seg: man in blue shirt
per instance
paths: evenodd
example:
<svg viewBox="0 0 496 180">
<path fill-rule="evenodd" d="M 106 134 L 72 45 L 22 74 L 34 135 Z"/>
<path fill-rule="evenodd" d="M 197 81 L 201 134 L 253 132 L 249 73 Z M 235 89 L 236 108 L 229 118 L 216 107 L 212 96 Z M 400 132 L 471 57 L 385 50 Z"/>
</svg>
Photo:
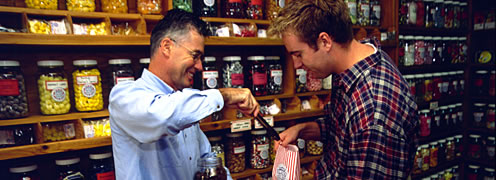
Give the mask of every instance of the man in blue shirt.
<svg viewBox="0 0 496 180">
<path fill-rule="evenodd" d="M 246 115 L 256 115 L 259 110 L 259 105 L 248 89 L 228 88 L 215 89 L 202 91 L 190 89 L 193 76 L 197 71 L 202 71 L 202 61 L 204 53 L 204 44 L 206 33 L 206 24 L 193 14 L 180 10 L 171 10 L 166 15 L 153 29 L 151 37 L 151 61 L 148 69 L 144 70 L 141 78 L 133 82 L 120 83 L 113 88 L 109 98 L 109 108 L 116 176 L 117 179 L 144 179 L 148 180 L 159 179 L 192 180 L 197 169 L 197 160 L 211 153 L 211 147 L 207 138 L 200 128 L 198 122 L 209 115 L 222 109 L 224 105 L 237 108 Z"/>
</svg>

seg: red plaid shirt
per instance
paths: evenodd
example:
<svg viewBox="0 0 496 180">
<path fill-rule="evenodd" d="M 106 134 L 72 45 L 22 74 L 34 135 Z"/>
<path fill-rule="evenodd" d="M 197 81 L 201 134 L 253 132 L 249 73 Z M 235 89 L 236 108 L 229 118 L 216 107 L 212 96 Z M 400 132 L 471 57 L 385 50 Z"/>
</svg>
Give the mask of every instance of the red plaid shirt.
<svg viewBox="0 0 496 180">
<path fill-rule="evenodd" d="M 344 72 L 333 76 L 333 89 L 330 102 L 325 108 L 328 115 L 322 120 L 318 121 L 321 131 L 322 141 L 325 145 L 325 151 L 316 169 L 315 177 L 321 179 L 406 179 L 411 169 L 416 149 L 416 135 L 418 131 L 417 112 L 417 106 L 409 90 L 408 84 L 403 78 L 397 68 L 392 64 L 389 56 L 381 50 L 378 41 L 367 41 L 379 49 L 376 53 L 362 60 Z"/>
</svg>

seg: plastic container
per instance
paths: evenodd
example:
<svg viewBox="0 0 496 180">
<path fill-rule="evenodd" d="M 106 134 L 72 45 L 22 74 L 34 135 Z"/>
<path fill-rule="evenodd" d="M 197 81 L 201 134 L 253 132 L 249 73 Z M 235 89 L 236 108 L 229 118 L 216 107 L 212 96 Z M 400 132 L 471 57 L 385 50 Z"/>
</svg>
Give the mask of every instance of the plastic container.
<svg viewBox="0 0 496 180">
<path fill-rule="evenodd" d="M 432 167 L 436 167 L 438 164 L 438 149 L 439 151 L 438 143 L 436 142 L 431 142 L 430 144 L 429 142 L 430 148 L 430 155 L 429 166 Z"/>
<path fill-rule="evenodd" d="M 329 76 L 323 79 L 322 80 L 322 89 L 328 90 L 332 89 L 332 85 L 333 81 L 332 78 L 332 74 L 329 75 Z"/>
<path fill-rule="evenodd" d="M 30 165 L 16 167 L 13 167 L 9 168 L 10 175 L 10 179 L 15 180 L 40 180 L 40 178 L 39 174 L 37 170 L 38 166 L 34 164 Z"/>
<path fill-rule="evenodd" d="M 474 165 L 470 165 L 469 164 L 468 169 L 466 173 L 466 178 L 464 179 L 473 180 L 478 180 L 482 175 L 482 173 L 479 166 Z"/>
<path fill-rule="evenodd" d="M 426 47 L 425 46 L 424 40 L 424 36 L 416 36 L 414 37 L 415 41 L 415 45 L 414 43 L 415 48 L 414 63 L 416 65 L 423 65 L 425 60 Z"/>
<path fill-rule="evenodd" d="M 194 180 L 215 180 L 219 179 L 220 180 L 227 179 L 227 173 L 223 166 L 222 167 L 221 159 L 217 157 L 206 157 L 199 159 L 197 163 L 198 169 L 198 170 L 195 174 Z"/>
<path fill-rule="evenodd" d="M 265 135 L 267 134 L 266 130 L 254 130 L 250 132 L 252 136 L 251 142 L 250 161 L 251 168 L 258 169 L 263 169 L 269 167 L 270 163 L 269 150 L 270 149 L 269 138 Z"/>
<path fill-rule="evenodd" d="M 38 90 L 40 101 L 40 109 L 42 114 L 46 115 L 50 115 L 63 114 L 68 113 L 71 107 L 70 103 L 69 90 L 69 86 L 67 76 L 64 71 L 64 65 L 63 61 L 53 60 L 46 60 L 42 61 L 38 61 L 38 77 L 37 82 L 38 86 Z"/>
<path fill-rule="evenodd" d="M 63 179 L 67 178 L 73 180 L 84 180 L 84 176 L 81 172 L 80 170 L 80 166 L 79 161 L 80 163 L 80 158 L 72 158 L 68 159 L 60 159 L 55 161 L 55 162 L 57 166 L 58 175 L 59 174 L 58 179 Z"/>
<path fill-rule="evenodd" d="M 90 172 L 90 178 L 94 180 L 107 179 L 115 179 L 114 163 L 112 158 L 112 154 L 113 153 L 109 152 L 107 153 L 93 154 L 89 154 L 90 164 L 91 169 L 89 170 Z"/>
<path fill-rule="evenodd" d="M 222 142 L 222 137 L 220 136 L 215 136 L 211 137 L 208 137 L 209 142 L 210 140 L 212 152 L 216 153 L 216 156 L 222 160 L 220 160 L 223 167 L 224 165 L 225 167 L 225 157 L 224 146 Z"/>
<path fill-rule="evenodd" d="M 423 89 L 423 101 L 426 102 L 430 102 L 432 100 L 433 88 L 434 88 L 433 86 L 432 73 L 426 73 L 428 74 L 424 74 Z"/>
<path fill-rule="evenodd" d="M 66 0 L 66 4 L 67 10 L 71 11 L 86 12 L 94 12 L 95 10 L 95 0 Z"/>
<path fill-rule="evenodd" d="M 433 132 L 437 132 L 441 130 L 441 116 L 440 114 L 441 112 L 439 108 L 436 108 L 431 110 L 431 131 Z"/>
<path fill-rule="evenodd" d="M 241 133 L 229 133 L 226 135 L 228 138 L 226 146 L 226 163 L 228 170 L 229 168 L 230 173 L 236 173 L 244 171 L 246 166 L 245 165 L 245 144 L 243 138 L 243 134 Z"/>
<path fill-rule="evenodd" d="M 425 15 L 425 6 L 423 1 L 422 0 L 418 0 L 417 2 L 416 0 L 416 6 L 417 4 L 416 11 L 417 9 L 416 16 L 416 21 L 415 25 L 418 27 L 424 27 L 425 25 L 425 19 L 424 21 Z"/>
<path fill-rule="evenodd" d="M 247 7 L 246 8 L 246 14 L 248 19 L 255 19 L 259 20 L 263 19 L 264 10 L 263 9 L 264 0 L 246 0 Z"/>
<path fill-rule="evenodd" d="M 0 92 L 0 101 L 2 105 L 0 109 L 0 119 L 10 119 L 24 117 L 28 116 L 28 105 L 25 86 L 24 77 L 20 69 L 19 61 L 5 60 L 0 60 L 0 86 L 3 88 Z"/>
<path fill-rule="evenodd" d="M 454 137 L 449 137 L 447 138 L 446 147 L 446 160 L 450 161 L 455 159 L 455 148 L 456 148 L 455 146 Z"/>
<path fill-rule="evenodd" d="M 103 12 L 116 13 L 127 13 L 128 9 L 127 2 L 127 0 L 101 0 L 101 7 Z"/>
<path fill-rule="evenodd" d="M 444 28 L 444 4 L 443 0 L 436 0 L 434 1 L 435 9 L 435 14 L 434 21 L 434 27 L 439 28 Z"/>
<path fill-rule="evenodd" d="M 478 95 L 482 96 L 487 95 L 488 91 L 488 82 L 490 77 L 488 71 L 486 70 L 479 70 L 475 72 L 473 82 L 473 89 L 475 94 Z"/>
<path fill-rule="evenodd" d="M 223 60 L 225 64 L 222 70 L 223 70 L 223 87 L 226 88 L 243 88 L 244 84 L 244 77 L 243 66 L 241 63 L 241 57 L 239 56 L 228 56 L 223 58 Z"/>
<path fill-rule="evenodd" d="M 486 104 L 484 103 L 474 103 L 473 116 L 473 126 L 476 127 L 484 127 L 486 123 Z"/>
<path fill-rule="evenodd" d="M 250 71 L 249 78 L 251 83 L 250 88 L 250 89 L 253 94 L 253 95 L 258 96 L 267 95 L 267 68 L 265 62 L 265 57 L 263 56 L 250 56 L 246 59 L 248 59 L 250 65 Z"/>
<path fill-rule="evenodd" d="M 111 86 L 112 87 L 120 83 L 134 81 L 134 73 L 131 66 L 131 60 L 129 59 L 112 59 L 108 61 L 109 65 L 110 65 L 112 81 Z"/>
<path fill-rule="evenodd" d="M 408 25 L 415 26 L 417 21 L 417 3 L 414 1 L 409 1 L 407 7 L 408 5 L 407 23 Z"/>
<path fill-rule="evenodd" d="M 216 62 L 216 58 L 211 56 L 207 56 L 204 60 L 204 71 L 202 71 L 201 79 L 202 77 L 201 85 L 201 89 L 204 90 L 211 89 L 215 89 L 219 88 L 218 84 L 219 80 L 219 73 L 215 63 Z"/>
<path fill-rule="evenodd" d="M 489 136 L 488 138 L 487 136 L 486 149 L 486 157 L 488 160 L 493 161 L 495 160 L 495 148 L 496 142 L 495 142 L 496 140 L 494 136 Z"/>
<path fill-rule="evenodd" d="M 422 162 L 423 164 L 422 150 L 421 146 L 418 146 L 417 149 L 414 160 L 414 163 L 412 173 L 415 174 L 420 174 L 422 171 Z"/>
<path fill-rule="evenodd" d="M 431 36 L 425 36 L 424 39 L 425 52 L 424 59 L 424 63 L 425 65 L 429 65 L 433 63 L 434 50 L 434 46 L 433 37 Z"/>
<path fill-rule="evenodd" d="M 69 121 L 65 121 L 67 122 L 58 122 L 42 124 L 43 137 L 43 141 L 46 142 L 60 141 L 65 140 L 74 139 L 76 136 L 75 128 L 75 124 Z"/>
<path fill-rule="evenodd" d="M 243 5 L 243 1 L 241 0 L 224 0 L 224 6 L 225 4 L 224 13 L 224 17 L 231 18 L 244 18 L 246 17 L 244 11 L 245 13 L 245 9 Z"/>
<path fill-rule="evenodd" d="M 296 69 L 296 81 L 295 79 L 296 87 L 296 92 L 299 93 L 306 92 L 307 75 L 307 71 L 304 69 Z"/>
<path fill-rule="evenodd" d="M 266 56 L 265 59 L 269 62 L 268 71 L 268 81 L 267 86 L 268 94 L 272 95 L 276 94 L 280 94 L 282 93 L 283 75 L 283 71 L 279 56 Z"/>
<path fill-rule="evenodd" d="M 484 178 L 482 179 L 487 180 L 491 180 L 495 179 L 495 169 L 491 168 L 484 168 Z"/>
<path fill-rule="evenodd" d="M 463 144 L 462 140 L 463 136 L 464 135 L 456 135 L 455 137 L 454 135 L 455 141 L 455 156 L 457 157 L 461 157 L 463 152 L 464 147 Z"/>
<path fill-rule="evenodd" d="M 470 157 L 474 159 L 478 159 L 481 157 L 482 147 L 481 149 L 482 143 L 481 136 L 479 135 L 474 134 L 470 134 L 469 137 L 469 145 L 468 152 L 467 152 L 469 156 Z"/>
<path fill-rule="evenodd" d="M 444 28 L 453 28 L 454 15 L 453 6 L 453 2 L 448 0 L 446 1 L 444 1 Z"/>
<path fill-rule="evenodd" d="M 420 111 L 420 136 L 425 137 L 429 136 L 431 131 L 430 129 L 431 127 L 431 119 L 432 119 L 430 114 L 430 110 L 429 109 L 425 109 Z"/>
<path fill-rule="evenodd" d="M 162 10 L 161 0 L 137 0 L 137 9 L 139 13 L 144 14 L 160 14 Z"/>
<path fill-rule="evenodd" d="M 103 109 L 103 99 L 101 79 L 101 75 L 98 69 L 96 60 L 77 60 L 73 62 L 75 68 L 72 74 L 73 78 L 73 83 L 75 100 L 75 104 L 76 110 L 81 111 L 97 111 Z"/>
<path fill-rule="evenodd" d="M 10 147 L 24 145 L 33 144 L 35 143 L 34 130 L 32 126 L 30 125 L 19 125 L 17 126 L 4 126 L 0 127 L 0 148 Z"/>
<path fill-rule="evenodd" d="M 57 10 L 58 8 L 58 0 L 25 0 L 25 3 L 28 8 L 42 9 L 46 9 Z"/>
<path fill-rule="evenodd" d="M 442 98 L 442 86 L 443 80 L 441 76 L 441 73 L 434 73 L 432 74 L 433 76 L 432 84 L 433 82 L 432 100 L 438 100 Z"/>
</svg>

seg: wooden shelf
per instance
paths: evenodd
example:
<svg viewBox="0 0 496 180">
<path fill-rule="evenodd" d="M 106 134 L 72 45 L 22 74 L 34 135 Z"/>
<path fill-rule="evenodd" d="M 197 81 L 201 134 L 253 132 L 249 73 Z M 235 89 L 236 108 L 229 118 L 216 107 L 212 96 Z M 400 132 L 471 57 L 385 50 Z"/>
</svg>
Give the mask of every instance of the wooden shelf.
<svg viewBox="0 0 496 180">
<path fill-rule="evenodd" d="M 455 29 L 435 28 L 434 28 L 414 27 L 410 26 L 399 26 L 399 31 L 401 35 L 419 35 L 438 36 L 467 36 L 469 30 L 465 29 Z"/>
<path fill-rule="evenodd" d="M 441 164 L 437 164 L 439 165 L 435 167 L 430 167 L 427 171 L 423 171 L 422 173 L 414 175 L 413 174 L 411 180 L 421 179 L 429 176 L 434 174 L 438 172 L 452 167 L 460 164 L 461 162 L 461 158 L 458 158 Z M 461 168 L 461 166 L 458 167 Z"/>
<path fill-rule="evenodd" d="M 23 118 L 7 120 L 0 120 L 0 126 L 20 125 L 25 124 L 43 123 L 50 122 L 54 122 L 70 120 L 86 119 L 93 118 L 107 117 L 110 115 L 109 114 L 108 110 L 103 110 L 101 111 L 89 112 L 85 112 L 71 113 L 59 115 L 51 115 L 47 116 L 43 115 L 34 115 Z"/>
<path fill-rule="evenodd" d="M 201 17 L 201 19 L 207 22 L 227 23 L 229 22 L 234 23 L 252 23 L 264 25 L 270 25 L 270 21 L 268 20 L 262 20 L 246 19 L 228 18 L 210 17 Z"/>
<path fill-rule="evenodd" d="M 256 169 L 246 168 L 246 170 L 242 172 L 238 173 L 231 173 L 231 175 L 233 179 L 237 179 L 249 177 L 253 176 L 257 174 L 264 173 L 272 171 L 272 164 L 270 167 L 263 169 Z M 300 159 L 300 164 L 306 164 L 312 162 L 321 158 L 321 156 L 306 156 Z"/>
<path fill-rule="evenodd" d="M 213 45 L 222 46 L 273 46 L 280 46 L 284 45 L 282 39 L 259 38 L 255 37 L 219 37 L 211 36 L 207 38 L 206 39 L 205 45 L 215 46 Z"/>
<path fill-rule="evenodd" d="M 495 162 L 488 159 L 482 159 L 484 158 L 478 159 L 473 159 L 467 156 L 465 159 L 467 165 L 477 165 L 482 167 L 480 168 L 495 168 L 496 166 Z"/>
<path fill-rule="evenodd" d="M 272 95 L 262 96 L 257 96 L 255 97 L 257 101 L 272 100 L 277 98 L 280 99 L 289 98 L 294 97 L 294 94 L 280 94 L 276 95 Z"/>
<path fill-rule="evenodd" d="M 451 71 L 464 70 L 467 65 L 466 63 L 460 63 L 458 64 L 446 64 L 440 65 L 440 64 L 413 66 L 407 66 L 409 67 L 401 66 L 399 68 L 400 72 L 402 72 L 402 74 L 406 74 L 425 73 L 446 72 Z"/>
<path fill-rule="evenodd" d="M 98 147 L 108 146 L 112 144 L 111 137 L 96 137 L 98 138 L 79 139 L 63 141 L 46 143 L 29 145 L 20 146 L 5 148 L 0 148 L 0 160 L 4 160 L 11 159 L 26 157 L 41 155 L 56 153 L 70 151 L 86 149 Z"/>
<path fill-rule="evenodd" d="M 306 96 L 321 95 L 329 95 L 331 94 L 331 90 L 323 90 L 319 91 L 311 92 L 300 93 L 296 93 L 296 96 L 300 97 L 302 96 Z"/>
<path fill-rule="evenodd" d="M 468 128 L 469 135 L 470 134 L 476 134 L 483 135 L 483 137 L 483 138 L 487 138 L 485 137 L 484 136 L 495 136 L 496 132 L 496 130 L 491 130 L 487 128 L 483 127 L 485 128 L 475 127 L 472 127 Z"/>
<path fill-rule="evenodd" d="M 422 137 L 420 135 L 418 139 L 419 141 L 419 146 L 423 144 L 427 144 L 438 140 L 453 136 L 463 133 L 460 128 L 452 128 L 450 129 L 443 130 L 437 131 L 431 131 L 431 135 L 426 137 Z"/>
<path fill-rule="evenodd" d="M 274 120 L 277 121 L 282 121 L 298 119 L 310 117 L 320 116 L 324 115 L 324 111 L 319 109 L 318 110 L 306 111 L 295 113 L 282 113 L 274 116 Z M 204 131 L 210 131 L 226 129 L 230 129 L 231 127 L 231 121 L 234 121 L 232 120 L 219 120 L 221 121 L 208 122 L 204 122 L 200 124 L 200 128 Z M 243 119 L 247 119 L 249 118 L 245 118 Z"/>
</svg>

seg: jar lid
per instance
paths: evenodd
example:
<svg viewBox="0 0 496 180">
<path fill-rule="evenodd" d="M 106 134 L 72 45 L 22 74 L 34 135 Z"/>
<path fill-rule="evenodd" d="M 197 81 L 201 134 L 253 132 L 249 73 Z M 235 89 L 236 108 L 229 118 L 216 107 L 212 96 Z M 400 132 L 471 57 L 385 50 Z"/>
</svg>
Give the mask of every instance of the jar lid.
<svg viewBox="0 0 496 180">
<path fill-rule="evenodd" d="M 265 56 L 265 59 L 268 60 L 277 60 L 275 61 L 280 60 L 280 56 Z"/>
<path fill-rule="evenodd" d="M 443 39 L 439 36 L 435 36 L 437 37 L 433 37 L 433 40 L 439 40 Z"/>
<path fill-rule="evenodd" d="M 458 37 L 458 40 L 462 41 L 466 41 L 467 39 L 467 37 Z"/>
<path fill-rule="evenodd" d="M 465 72 L 462 70 L 460 70 L 455 72 L 458 74 L 463 74 Z"/>
<path fill-rule="evenodd" d="M 38 61 L 37 64 L 39 66 L 45 66 L 43 67 L 49 66 L 47 67 L 54 66 L 62 66 L 64 65 L 63 61 L 57 60 L 40 60 L 42 61 Z"/>
<path fill-rule="evenodd" d="M 107 153 L 94 154 L 90 154 L 89 157 L 89 158 L 95 160 L 101 159 L 105 159 L 111 157 L 112 155 L 112 153 L 110 152 Z"/>
<path fill-rule="evenodd" d="M 426 2 L 433 2 L 435 0 L 423 0 Z"/>
<path fill-rule="evenodd" d="M 456 71 L 451 71 L 447 73 L 450 75 L 456 75 Z"/>
<path fill-rule="evenodd" d="M 450 40 L 456 40 L 454 41 L 458 40 L 458 37 L 450 37 Z"/>
<path fill-rule="evenodd" d="M 417 78 L 424 78 L 425 77 L 424 74 L 415 74 L 414 77 Z"/>
<path fill-rule="evenodd" d="M 110 59 L 108 63 L 113 65 L 114 64 L 131 64 L 131 60 L 129 59 Z"/>
<path fill-rule="evenodd" d="M 455 106 L 462 106 L 462 103 L 456 103 Z"/>
<path fill-rule="evenodd" d="M 226 135 L 226 136 L 231 138 L 240 137 L 244 134 L 240 133 L 229 133 L 227 134 Z"/>
<path fill-rule="evenodd" d="M 423 144 L 425 145 L 421 145 L 421 148 L 425 149 L 429 148 L 429 145 L 427 144 Z"/>
<path fill-rule="evenodd" d="M 496 169 L 488 168 L 483 169 L 488 172 L 494 172 L 495 170 Z"/>
<path fill-rule="evenodd" d="M 37 169 L 37 165 L 33 164 L 35 165 L 30 165 L 18 167 L 9 168 L 9 171 L 12 173 L 23 173 L 32 171 Z"/>
<path fill-rule="evenodd" d="M 449 37 L 441 37 L 443 38 L 441 39 L 446 41 L 452 39 Z"/>
<path fill-rule="evenodd" d="M 472 138 L 479 138 L 482 136 L 474 134 L 470 134 L 469 137 Z"/>
<path fill-rule="evenodd" d="M 434 174 L 430 176 L 431 179 L 435 178 L 436 180 L 439 176 L 439 174 Z"/>
<path fill-rule="evenodd" d="M 265 130 L 252 130 L 251 133 L 253 135 L 263 135 L 267 133 L 267 131 Z"/>
<path fill-rule="evenodd" d="M 466 6 L 467 4 L 467 2 L 460 2 L 460 6 Z"/>
<path fill-rule="evenodd" d="M 443 77 L 444 76 L 445 76 L 449 74 L 448 72 L 443 72 L 441 73 Z"/>
<path fill-rule="evenodd" d="M 75 60 L 74 62 L 73 60 L 73 65 L 77 66 L 92 65 L 97 65 L 97 61 L 95 60 Z"/>
<path fill-rule="evenodd" d="M 241 61 L 241 57 L 239 56 L 225 56 L 227 57 L 223 57 L 223 61 Z"/>
<path fill-rule="evenodd" d="M 423 40 L 424 38 L 424 36 L 415 36 L 415 39 L 418 40 Z"/>
<path fill-rule="evenodd" d="M 139 63 L 145 64 L 149 64 L 150 62 L 150 58 L 140 58 L 139 61 Z"/>
<path fill-rule="evenodd" d="M 263 56 L 249 56 L 247 59 L 251 61 L 264 61 L 265 59 L 265 57 Z"/>
<path fill-rule="evenodd" d="M 459 139 L 463 138 L 463 135 L 458 135 L 454 136 L 455 138 Z"/>
<path fill-rule="evenodd" d="M 442 144 L 446 143 L 446 139 L 443 139 L 436 141 L 441 144 Z"/>
<path fill-rule="evenodd" d="M 479 169 L 481 167 L 474 165 L 469 165 L 469 168 L 474 169 Z"/>
<path fill-rule="evenodd" d="M 213 56 L 206 56 L 204 59 L 205 62 L 215 62 L 216 60 L 217 59 Z"/>
<path fill-rule="evenodd" d="M 211 141 L 219 141 L 223 138 L 220 136 L 211 136 L 213 137 L 208 137 L 208 140 Z"/>
<path fill-rule="evenodd" d="M 496 104 L 488 104 L 488 107 L 493 108 L 495 108 L 496 106 Z"/>
<path fill-rule="evenodd" d="M 457 106 L 454 104 L 452 104 L 447 106 L 450 108 L 455 108 Z"/>
<path fill-rule="evenodd" d="M 434 146 L 435 146 L 439 143 L 435 141 L 430 143 L 429 144 L 429 145 Z"/>
<path fill-rule="evenodd" d="M 447 140 L 449 141 L 453 141 L 454 139 L 454 137 L 448 137 Z"/>
<path fill-rule="evenodd" d="M 403 35 L 399 35 L 398 38 L 399 39 L 403 39 L 405 37 Z"/>
<path fill-rule="evenodd" d="M 414 75 L 404 75 L 403 77 L 406 79 L 413 79 L 414 77 Z"/>
<path fill-rule="evenodd" d="M 10 60 L 0 60 L 0 66 L 19 66 L 19 62 L 18 61 Z"/>
<path fill-rule="evenodd" d="M 76 157 L 77 158 L 66 159 L 62 159 L 54 161 L 56 162 L 56 165 L 62 165 L 60 166 L 69 165 L 75 164 L 80 162 L 80 158 Z"/>
<path fill-rule="evenodd" d="M 431 73 L 427 73 L 423 75 L 427 78 L 433 77 L 431 76 L 434 74 Z"/>
<path fill-rule="evenodd" d="M 479 70 L 475 72 L 478 74 L 485 74 L 489 72 L 485 70 L 484 70 Z"/>
<path fill-rule="evenodd" d="M 414 39 L 414 36 L 412 35 L 408 35 L 404 37 L 406 40 L 410 40 Z"/>
<path fill-rule="evenodd" d="M 440 108 L 441 110 L 445 110 L 448 109 L 448 106 L 441 106 Z"/>
<path fill-rule="evenodd" d="M 277 132 L 281 132 L 285 130 L 287 128 L 283 127 L 274 127 L 274 130 Z"/>
<path fill-rule="evenodd" d="M 453 2 L 452 3 L 452 4 L 457 5 L 461 2 L 455 1 Z"/>
<path fill-rule="evenodd" d="M 486 105 L 485 103 L 474 103 L 475 106 L 482 107 Z"/>
<path fill-rule="evenodd" d="M 428 109 L 423 109 L 425 110 L 421 110 L 421 113 L 429 113 L 430 110 Z"/>
<path fill-rule="evenodd" d="M 434 78 L 435 77 L 443 75 L 439 72 L 435 73 L 433 73 Z"/>
<path fill-rule="evenodd" d="M 424 40 L 432 40 L 434 38 L 431 36 L 426 36 L 425 35 Z"/>
<path fill-rule="evenodd" d="M 451 4 L 453 2 L 451 1 L 444 1 L 445 4 Z"/>
<path fill-rule="evenodd" d="M 442 3 L 444 1 L 442 0 L 435 0 L 436 3 Z"/>
<path fill-rule="evenodd" d="M 486 138 L 491 141 L 495 141 L 496 139 L 494 136 L 489 136 L 491 137 Z"/>
<path fill-rule="evenodd" d="M 491 73 L 492 74 L 496 74 L 496 70 L 492 70 Z"/>
</svg>

